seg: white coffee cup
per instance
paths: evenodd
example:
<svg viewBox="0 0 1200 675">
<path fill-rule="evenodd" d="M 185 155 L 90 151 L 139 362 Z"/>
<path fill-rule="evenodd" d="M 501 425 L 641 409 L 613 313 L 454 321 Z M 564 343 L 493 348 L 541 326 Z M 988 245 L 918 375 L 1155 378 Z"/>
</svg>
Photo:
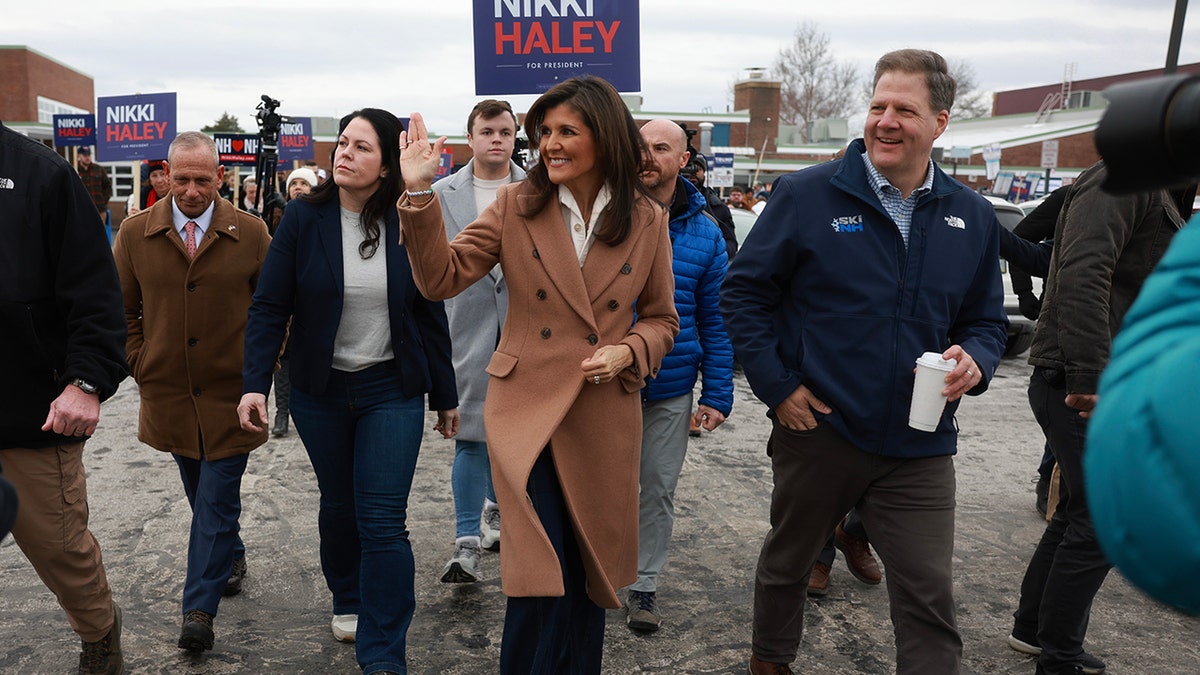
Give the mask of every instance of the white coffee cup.
<svg viewBox="0 0 1200 675">
<path fill-rule="evenodd" d="M 918 430 L 930 432 L 937 430 L 947 399 L 942 393 L 946 386 L 945 378 L 947 373 L 953 370 L 957 363 L 955 359 L 942 359 L 939 352 L 925 352 L 916 362 L 916 372 L 910 409 L 909 426 Z"/>
</svg>

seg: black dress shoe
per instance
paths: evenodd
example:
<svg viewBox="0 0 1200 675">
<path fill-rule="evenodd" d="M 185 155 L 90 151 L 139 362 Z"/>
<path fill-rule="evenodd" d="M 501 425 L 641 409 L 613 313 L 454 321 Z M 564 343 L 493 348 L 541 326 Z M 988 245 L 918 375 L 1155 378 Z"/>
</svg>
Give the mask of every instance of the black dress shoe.
<svg viewBox="0 0 1200 675">
<path fill-rule="evenodd" d="M 244 556 L 234 560 L 229 578 L 223 592 L 223 596 L 228 597 L 237 595 L 241 592 L 243 579 L 247 573 L 247 566 Z"/>
<path fill-rule="evenodd" d="M 283 437 L 289 434 L 289 418 L 287 414 L 277 413 L 273 427 L 271 432 L 274 437 Z"/>
<path fill-rule="evenodd" d="M 1036 484 L 1035 493 L 1036 496 L 1035 507 L 1037 511 L 1041 516 L 1045 517 L 1047 513 L 1050 482 L 1049 477 L 1039 476 Z"/>
<path fill-rule="evenodd" d="M 192 610 L 185 613 L 180 637 L 177 644 L 179 648 L 197 652 L 212 649 L 214 640 L 213 623 L 213 615 L 200 610 Z"/>
</svg>

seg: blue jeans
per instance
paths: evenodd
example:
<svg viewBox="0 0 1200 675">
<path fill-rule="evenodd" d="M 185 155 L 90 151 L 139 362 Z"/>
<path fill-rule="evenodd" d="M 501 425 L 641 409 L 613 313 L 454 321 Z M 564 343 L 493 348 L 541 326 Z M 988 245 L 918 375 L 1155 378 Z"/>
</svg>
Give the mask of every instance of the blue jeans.
<svg viewBox="0 0 1200 675">
<path fill-rule="evenodd" d="M 321 494 L 318 520 L 322 569 L 333 598 L 334 614 L 359 614 L 356 645 L 357 661 L 366 674 L 384 670 L 405 673 L 406 635 L 415 610 L 414 560 L 406 522 L 407 504 L 424 426 L 423 397 L 405 398 L 392 364 L 380 364 L 358 372 L 332 371 L 325 393 L 316 396 L 293 388 L 291 400 L 292 415 L 315 472 Z"/>
<path fill-rule="evenodd" d="M 600 674 L 606 613 L 587 596 L 586 573 L 567 511 L 551 455 L 548 447 L 541 454 L 530 471 L 527 493 L 560 561 L 565 593 L 563 597 L 508 597 L 501 647 L 500 675 L 550 674 L 563 675 Z"/>
<path fill-rule="evenodd" d="M 241 480 L 248 461 L 248 453 L 213 461 L 192 459 L 178 455 L 172 455 L 178 467 L 192 514 L 188 546 L 187 568 L 182 605 L 183 613 L 198 609 L 215 616 L 234 561 L 245 556 L 245 547 L 239 535 L 241 507 L 240 492 Z"/>
<path fill-rule="evenodd" d="M 457 440 L 455 446 L 455 454 L 452 470 L 451 481 L 456 513 L 456 537 L 479 536 L 481 512 L 485 497 L 495 503 L 496 499 L 491 477 L 490 465 L 486 442 Z"/>
</svg>

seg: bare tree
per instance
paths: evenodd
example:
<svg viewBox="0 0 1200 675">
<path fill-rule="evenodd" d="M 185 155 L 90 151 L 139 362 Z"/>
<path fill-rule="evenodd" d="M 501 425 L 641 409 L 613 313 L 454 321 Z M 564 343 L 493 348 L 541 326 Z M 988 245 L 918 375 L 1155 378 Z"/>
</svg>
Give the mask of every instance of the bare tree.
<svg viewBox="0 0 1200 675">
<path fill-rule="evenodd" d="M 973 119 L 991 116 L 992 101 L 989 92 L 979 90 L 976 72 L 973 65 L 965 59 L 947 59 L 947 70 L 956 81 L 956 92 L 955 101 L 951 113 L 951 120 Z M 870 100 L 874 93 L 871 78 L 863 78 L 863 90 L 866 100 Z"/>
<path fill-rule="evenodd" d="M 860 77 L 856 67 L 851 62 L 838 62 L 831 53 L 829 37 L 812 22 L 805 22 L 796 28 L 794 43 L 781 50 L 771 73 L 781 81 L 781 122 L 799 127 L 806 140 L 808 139 L 808 124 L 818 119 L 844 117 L 854 113 L 861 99 Z"/>
<path fill-rule="evenodd" d="M 956 82 L 957 90 L 952 117 L 958 119 L 973 119 L 991 116 L 992 101 L 989 93 L 978 89 L 978 79 L 974 66 L 965 59 L 946 59 L 949 72 Z"/>
</svg>

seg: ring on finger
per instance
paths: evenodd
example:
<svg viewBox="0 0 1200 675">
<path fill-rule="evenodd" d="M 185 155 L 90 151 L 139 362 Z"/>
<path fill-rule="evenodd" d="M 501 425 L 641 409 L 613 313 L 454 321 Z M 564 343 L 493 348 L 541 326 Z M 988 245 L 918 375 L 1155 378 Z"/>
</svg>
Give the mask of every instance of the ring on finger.
<svg viewBox="0 0 1200 675">
<path fill-rule="evenodd" d="M 599 385 L 600 383 L 600 379 L 599 375 L 595 375 L 594 374 L 593 379 L 594 384 Z"/>
</svg>

